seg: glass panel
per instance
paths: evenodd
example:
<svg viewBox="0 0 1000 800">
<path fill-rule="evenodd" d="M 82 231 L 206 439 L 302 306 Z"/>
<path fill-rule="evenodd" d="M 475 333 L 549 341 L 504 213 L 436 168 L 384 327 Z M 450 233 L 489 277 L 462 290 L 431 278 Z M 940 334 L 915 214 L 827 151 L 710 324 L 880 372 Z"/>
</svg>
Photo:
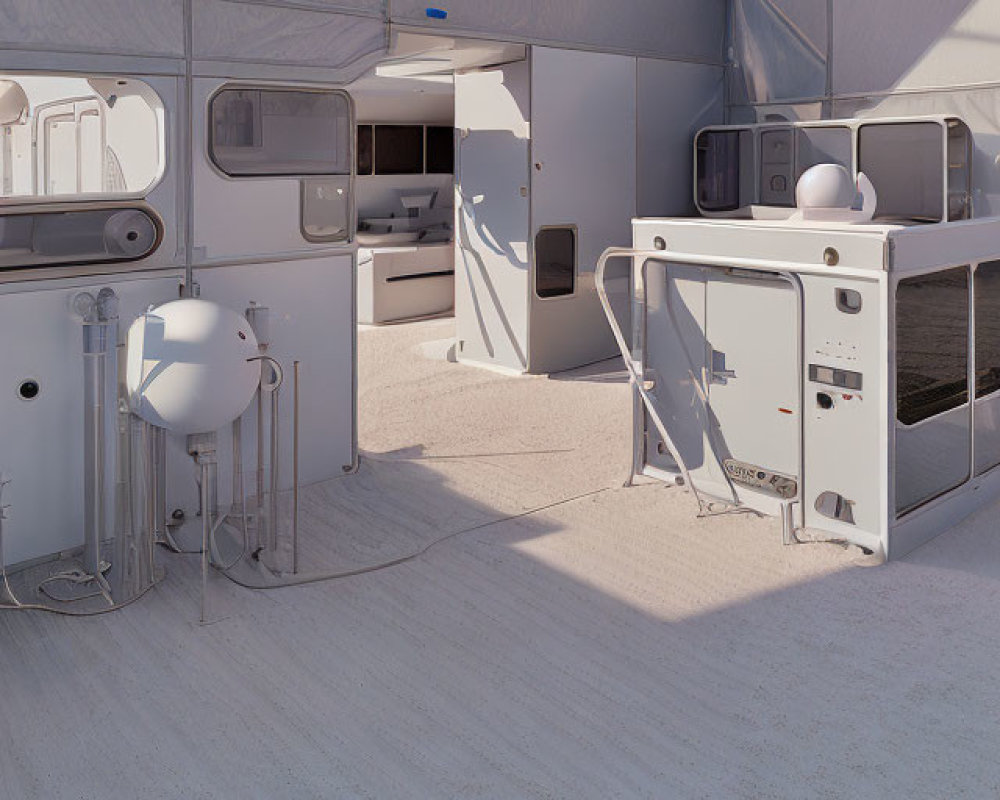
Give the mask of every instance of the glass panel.
<svg viewBox="0 0 1000 800">
<path fill-rule="evenodd" d="M 570 227 L 542 229 L 537 233 L 535 243 L 535 283 L 536 293 L 541 299 L 568 295 L 574 293 L 576 264 L 576 230 Z"/>
<path fill-rule="evenodd" d="M 737 210 L 740 206 L 740 130 L 728 131 L 702 131 L 697 140 L 697 202 L 701 209 L 711 212 L 719 212 Z"/>
<path fill-rule="evenodd" d="M 971 406 L 968 402 L 968 347 L 969 297 L 968 268 L 963 267 L 900 281 L 896 296 L 896 373 L 897 415 L 895 457 L 895 500 L 897 512 L 903 513 L 965 482 L 970 472 L 970 440 Z"/>
<path fill-rule="evenodd" d="M 760 137 L 761 156 L 760 199 L 763 205 L 791 207 L 795 205 L 795 188 L 793 174 L 793 130 L 789 128 L 762 131 Z"/>
<path fill-rule="evenodd" d="M 947 142 L 948 150 L 948 221 L 967 219 L 972 217 L 971 198 L 971 165 L 972 139 L 970 130 L 960 119 L 950 119 L 947 124 L 948 136 Z"/>
<path fill-rule="evenodd" d="M 911 425 L 964 404 L 968 398 L 968 324 L 969 316 L 967 268 L 963 267 L 899 281 L 896 297 L 897 418 L 905 425 Z"/>
<path fill-rule="evenodd" d="M 357 129 L 357 175 L 371 175 L 373 170 L 372 150 L 373 144 L 373 125 L 359 125 Z"/>
<path fill-rule="evenodd" d="M 877 195 L 876 217 L 882 219 L 898 219 L 925 222 L 941 221 L 943 217 L 943 134 L 941 126 L 932 122 L 866 124 L 859 129 L 858 152 L 858 168 L 873 182 Z"/>
<path fill-rule="evenodd" d="M 427 162 L 426 171 L 430 174 L 449 174 L 454 172 L 454 131 L 452 127 L 434 126 L 428 126 L 426 130 L 427 144 Z"/>
<path fill-rule="evenodd" d="M 821 163 L 833 163 L 841 165 L 849 171 L 853 169 L 852 158 L 853 143 L 850 129 L 842 127 L 805 127 L 797 129 L 797 156 L 796 175 L 798 179 L 808 168 Z"/>
<path fill-rule="evenodd" d="M 424 127 L 417 125 L 376 125 L 374 133 L 374 174 L 421 174 L 424 170 Z"/>
<path fill-rule="evenodd" d="M 123 78 L 96 78 L 35 75 L 31 76 L 0 75 L 0 198 L 30 200 L 55 196 L 62 200 L 83 196 L 90 198 L 136 196 L 149 192 L 163 170 L 162 126 L 163 106 L 155 92 L 144 82 Z"/>
<path fill-rule="evenodd" d="M 349 235 L 349 176 L 302 179 L 302 193 L 301 222 L 303 235 L 308 241 L 317 242 L 345 241 Z"/>
<path fill-rule="evenodd" d="M 1000 262 L 996 261 L 979 265 L 974 274 L 976 402 L 975 433 L 976 473 L 980 474 L 1000 463 Z"/>
<path fill-rule="evenodd" d="M 217 166 L 229 176 L 296 175 L 341 175 L 350 173 L 350 110 L 347 97 L 339 92 L 257 89 L 223 89 L 211 101 L 210 155 Z"/>
</svg>

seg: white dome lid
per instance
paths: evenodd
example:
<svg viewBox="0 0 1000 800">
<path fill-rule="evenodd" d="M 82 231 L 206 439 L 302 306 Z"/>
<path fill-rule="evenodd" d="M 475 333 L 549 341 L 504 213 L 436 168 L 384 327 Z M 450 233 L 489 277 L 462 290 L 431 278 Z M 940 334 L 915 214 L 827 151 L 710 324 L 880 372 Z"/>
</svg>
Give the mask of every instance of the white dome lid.
<svg viewBox="0 0 1000 800">
<path fill-rule="evenodd" d="M 180 434 L 206 433 L 217 430 L 240 416 L 249 405 L 260 379 L 260 364 L 254 359 L 258 354 L 256 337 L 246 319 L 230 309 L 202 299 L 182 299 L 161 305 L 137 318 L 128 331 L 127 383 L 134 413 L 152 424 Z"/>
<path fill-rule="evenodd" d="M 857 196 L 857 188 L 850 172 L 842 165 L 831 163 L 821 163 L 807 169 L 798 180 L 795 191 L 796 205 L 799 209 L 849 208 L 853 205 Z"/>
</svg>

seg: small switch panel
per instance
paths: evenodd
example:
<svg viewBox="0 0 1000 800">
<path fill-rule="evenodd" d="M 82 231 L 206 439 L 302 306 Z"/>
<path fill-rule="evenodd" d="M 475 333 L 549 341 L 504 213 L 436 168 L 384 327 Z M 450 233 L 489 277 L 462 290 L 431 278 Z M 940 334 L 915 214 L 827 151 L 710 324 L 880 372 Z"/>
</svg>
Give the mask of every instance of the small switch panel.
<svg viewBox="0 0 1000 800">
<path fill-rule="evenodd" d="M 821 365 L 809 364 L 809 377 L 811 381 L 854 391 L 862 391 L 862 373 Z"/>
</svg>

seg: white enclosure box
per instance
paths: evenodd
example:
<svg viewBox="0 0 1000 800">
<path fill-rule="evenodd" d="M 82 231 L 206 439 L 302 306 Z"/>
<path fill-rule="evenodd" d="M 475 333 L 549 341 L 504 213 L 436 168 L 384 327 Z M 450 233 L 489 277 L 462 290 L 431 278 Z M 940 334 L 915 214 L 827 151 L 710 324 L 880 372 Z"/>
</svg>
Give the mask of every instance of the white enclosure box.
<svg viewBox="0 0 1000 800">
<path fill-rule="evenodd" d="M 683 214 L 692 210 L 689 194 L 677 177 L 690 169 L 689 139 L 700 126 L 721 118 L 722 72 L 716 66 L 641 59 L 624 55 L 531 47 L 528 60 L 455 75 L 456 174 L 456 309 L 458 359 L 518 372 L 549 373 L 608 358 L 614 354 L 614 342 L 605 323 L 594 282 L 594 267 L 603 249 L 628 238 L 630 219 L 637 214 Z"/>
<path fill-rule="evenodd" d="M 707 219 L 646 219 L 634 221 L 634 250 L 663 253 L 663 257 L 636 258 L 637 293 L 634 305 L 633 356 L 641 366 L 656 409 L 700 493 L 772 514 L 784 514 L 795 529 L 819 531 L 895 558 L 912 550 L 1000 493 L 1000 279 L 1000 219 L 986 219 L 934 225 L 871 224 Z M 647 412 L 637 403 L 634 472 L 672 480 L 680 471 Z"/>
<path fill-rule="evenodd" d="M 453 309 L 455 292 L 454 271 L 454 245 L 449 242 L 408 247 L 362 248 L 358 256 L 358 323 L 378 324 L 443 314 Z"/>
</svg>

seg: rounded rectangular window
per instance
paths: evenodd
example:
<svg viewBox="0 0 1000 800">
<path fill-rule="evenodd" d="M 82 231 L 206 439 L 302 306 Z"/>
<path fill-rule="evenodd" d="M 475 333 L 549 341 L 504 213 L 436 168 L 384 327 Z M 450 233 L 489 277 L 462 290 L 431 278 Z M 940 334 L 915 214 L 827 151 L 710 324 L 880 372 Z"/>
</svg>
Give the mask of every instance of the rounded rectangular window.
<svg viewBox="0 0 1000 800">
<path fill-rule="evenodd" d="M 970 364 L 970 275 L 968 267 L 958 267 L 899 281 L 896 294 L 896 407 L 897 423 L 895 433 L 895 510 L 901 515 L 965 483 L 971 472 L 972 405 L 969 398 Z"/>
<path fill-rule="evenodd" d="M 944 178 L 943 173 L 944 139 L 941 125 L 935 122 L 878 123 L 865 124 L 858 130 L 858 169 L 872 181 L 877 195 L 876 218 L 882 219 L 924 222 L 936 222 L 944 219 Z"/>
<path fill-rule="evenodd" d="M 348 175 L 351 171 L 351 151 L 352 125 L 350 103 L 346 93 L 335 91 L 250 88 L 224 88 L 213 97 L 210 104 L 210 132 L 209 151 L 211 159 L 220 170 L 231 177 Z"/>
<path fill-rule="evenodd" d="M 912 425 L 965 404 L 968 400 L 968 351 L 969 303 L 968 268 L 961 267 L 903 280 L 898 283 L 896 298 L 896 373 L 897 419 L 905 425 Z"/>
<path fill-rule="evenodd" d="M 538 231 L 535 241 L 535 291 L 539 298 L 550 298 L 571 295 L 575 290 L 576 258 L 576 230 L 572 227 L 548 227 Z"/>
<path fill-rule="evenodd" d="M 741 131 L 735 130 L 703 131 L 698 137 L 696 145 L 696 196 L 699 207 L 707 212 L 721 212 L 737 210 L 741 203 Z"/>
<path fill-rule="evenodd" d="M 160 98 L 148 84 L 131 78 L 98 78 L 45 75 L 0 75 L 0 198 L 4 202 L 39 202 L 52 197 L 61 201 L 77 199 L 136 198 L 147 195 L 163 174 L 165 149 L 164 110 Z"/>
</svg>

